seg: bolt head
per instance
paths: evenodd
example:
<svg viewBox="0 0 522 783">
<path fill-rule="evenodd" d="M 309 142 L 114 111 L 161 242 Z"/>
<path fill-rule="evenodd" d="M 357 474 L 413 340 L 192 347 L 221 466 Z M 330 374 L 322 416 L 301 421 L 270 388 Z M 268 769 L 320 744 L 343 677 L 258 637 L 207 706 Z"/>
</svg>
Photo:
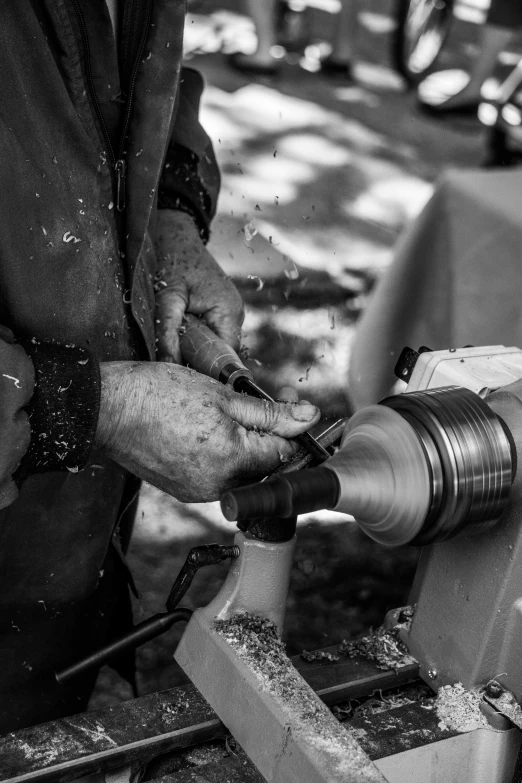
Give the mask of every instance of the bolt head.
<svg viewBox="0 0 522 783">
<path fill-rule="evenodd" d="M 429 678 L 433 680 L 434 680 L 437 678 L 438 674 L 437 670 L 433 668 L 429 668 L 427 673 Z"/>
<path fill-rule="evenodd" d="M 486 694 L 491 698 L 499 698 L 503 692 L 503 688 L 496 682 L 494 681 L 489 683 L 486 687 Z"/>
</svg>

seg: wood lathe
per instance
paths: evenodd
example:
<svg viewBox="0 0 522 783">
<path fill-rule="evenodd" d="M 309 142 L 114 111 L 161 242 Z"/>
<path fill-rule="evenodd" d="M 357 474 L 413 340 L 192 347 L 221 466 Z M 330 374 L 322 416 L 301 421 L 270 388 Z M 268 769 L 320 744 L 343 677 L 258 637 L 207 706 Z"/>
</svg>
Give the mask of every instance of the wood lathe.
<svg viewBox="0 0 522 783">
<path fill-rule="evenodd" d="M 519 349 L 493 346 L 441 351 L 404 351 L 396 372 L 408 384 L 406 390 L 354 415 L 347 425 L 339 449 L 323 463 L 224 493 L 221 506 L 226 517 L 239 523 L 229 572 L 224 586 L 208 606 L 194 611 L 174 656 L 198 689 L 178 689 L 135 700 L 106 712 L 90 713 L 21 731 L 0 740 L 0 766 L 5 781 L 69 780 L 81 774 L 103 772 L 231 733 L 246 754 L 240 762 L 219 760 L 198 769 L 198 778 L 181 775 L 162 776 L 162 781 L 221 780 L 279 783 L 406 783 L 509 783 L 520 780 L 522 710 L 522 476 L 517 467 L 522 454 L 522 353 Z M 382 627 L 332 662 L 331 650 L 306 663 L 287 660 L 280 641 L 295 542 L 296 514 L 320 508 L 333 508 L 352 515 L 366 534 L 390 546 L 408 543 L 423 548 L 408 606 L 389 611 Z M 329 707 L 391 689 L 410 694 L 407 700 L 390 699 L 387 708 L 340 722 Z M 48 746 L 53 732 L 62 738 L 61 751 L 50 760 Z M 411 688 L 424 689 L 422 699 L 412 696 Z M 97 743 L 87 737 L 96 724 Z"/>
</svg>

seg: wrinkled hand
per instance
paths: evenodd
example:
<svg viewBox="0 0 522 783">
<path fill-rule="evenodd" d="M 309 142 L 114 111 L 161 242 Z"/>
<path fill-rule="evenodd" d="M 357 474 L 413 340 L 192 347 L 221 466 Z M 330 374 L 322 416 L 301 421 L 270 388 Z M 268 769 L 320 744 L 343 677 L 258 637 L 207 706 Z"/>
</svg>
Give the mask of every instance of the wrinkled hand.
<svg viewBox="0 0 522 783">
<path fill-rule="evenodd" d="M 183 212 L 170 210 L 158 210 L 156 244 L 158 270 L 156 287 L 156 320 L 157 360 L 180 363 L 179 332 L 185 311 L 204 317 L 208 325 L 234 349 L 238 351 L 244 312 L 241 296 L 203 244 L 192 217 Z"/>
<path fill-rule="evenodd" d="M 309 429 L 319 418 L 319 410 L 308 403 L 271 403 L 236 393 L 228 387 L 186 368 L 166 363 L 112 362 L 101 364 L 102 389 L 100 413 L 95 446 L 103 449 L 110 457 L 136 475 L 185 502 L 215 501 L 225 489 L 264 477 L 293 456 L 299 450 L 297 444 L 289 439 Z"/>
</svg>

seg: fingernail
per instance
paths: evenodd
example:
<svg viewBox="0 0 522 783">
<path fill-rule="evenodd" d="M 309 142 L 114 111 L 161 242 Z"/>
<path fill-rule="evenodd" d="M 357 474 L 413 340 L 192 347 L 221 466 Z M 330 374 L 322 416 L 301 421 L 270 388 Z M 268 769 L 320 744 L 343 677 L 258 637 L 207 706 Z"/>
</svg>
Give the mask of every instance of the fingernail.
<svg viewBox="0 0 522 783">
<path fill-rule="evenodd" d="M 314 418 L 317 412 L 317 408 L 311 404 L 305 403 L 301 403 L 296 405 L 292 405 L 290 409 L 293 417 L 295 419 L 298 421 L 308 421 Z"/>
</svg>

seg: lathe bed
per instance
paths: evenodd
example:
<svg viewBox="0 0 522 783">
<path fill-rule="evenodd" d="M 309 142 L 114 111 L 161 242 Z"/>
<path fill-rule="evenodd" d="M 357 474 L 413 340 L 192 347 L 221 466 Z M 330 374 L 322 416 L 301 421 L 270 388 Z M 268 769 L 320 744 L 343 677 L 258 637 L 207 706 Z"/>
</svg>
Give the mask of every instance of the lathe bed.
<svg viewBox="0 0 522 783">
<path fill-rule="evenodd" d="M 192 684 L 179 687 L 125 702 L 120 705 L 80 714 L 12 733 L 0 739 L 0 767 L 2 781 L 30 781 L 39 782 L 71 779 L 124 766 L 134 761 L 151 759 L 176 752 L 177 760 L 170 765 L 177 768 L 175 780 L 180 783 L 191 781 L 206 783 L 223 782 L 262 783 L 263 778 L 241 750 L 227 740 L 228 731 Z M 411 683 L 417 680 L 418 666 L 410 663 L 395 670 L 380 670 L 372 661 L 342 657 L 338 661 L 320 660 L 309 662 L 298 656 L 291 661 L 327 705 L 332 706 Z M 376 730 L 369 732 L 364 718 L 355 719 L 352 725 L 368 735 L 367 751 L 372 758 L 377 758 L 381 751 L 389 755 L 394 743 L 391 730 L 380 731 L 386 721 L 385 712 L 371 717 Z M 417 730 L 410 733 L 410 746 L 454 736 L 454 732 L 440 731 L 431 711 L 417 710 L 421 714 L 410 718 Z M 194 749 L 211 741 L 219 741 L 221 746 L 213 744 L 206 757 L 214 760 L 202 764 L 205 754 L 194 754 Z M 403 729 L 398 731 L 396 723 L 396 753 L 406 749 Z M 409 708 L 399 707 L 402 716 L 412 712 L 411 704 Z M 337 653 L 338 646 L 326 648 L 324 652 Z"/>
<path fill-rule="evenodd" d="M 15 732 L 0 738 L 0 767 L 2 781 L 41 783 L 75 778 L 101 772 L 111 782 L 111 773 L 135 762 L 149 764 L 144 780 L 181 783 L 263 783 L 264 779 L 193 685 L 186 685 L 125 702 L 120 705 L 85 713 Z M 308 661 L 299 656 L 292 659 L 293 664 L 326 704 L 342 715 L 351 700 L 362 700 L 374 694 L 383 707 L 381 712 L 362 711 L 341 725 L 350 726 L 362 747 L 373 761 L 382 760 L 387 774 L 404 775 L 404 759 L 408 757 L 418 774 L 436 764 L 440 767 L 445 756 L 452 765 L 459 754 L 472 763 L 483 763 L 485 756 L 491 757 L 491 763 L 498 764 L 498 753 L 492 752 L 488 738 L 503 735 L 501 753 L 510 776 L 515 765 L 519 742 L 517 730 L 504 725 L 495 732 L 490 729 L 460 732 L 443 727 L 435 710 L 425 700 L 386 698 L 386 692 L 403 689 L 411 693 L 411 685 L 421 684 L 416 663 L 401 665 L 395 670 L 382 670 L 374 663 L 363 658 L 348 658 L 341 655 L 338 661 L 324 659 Z M 338 645 L 320 652 L 338 654 Z"/>
</svg>

